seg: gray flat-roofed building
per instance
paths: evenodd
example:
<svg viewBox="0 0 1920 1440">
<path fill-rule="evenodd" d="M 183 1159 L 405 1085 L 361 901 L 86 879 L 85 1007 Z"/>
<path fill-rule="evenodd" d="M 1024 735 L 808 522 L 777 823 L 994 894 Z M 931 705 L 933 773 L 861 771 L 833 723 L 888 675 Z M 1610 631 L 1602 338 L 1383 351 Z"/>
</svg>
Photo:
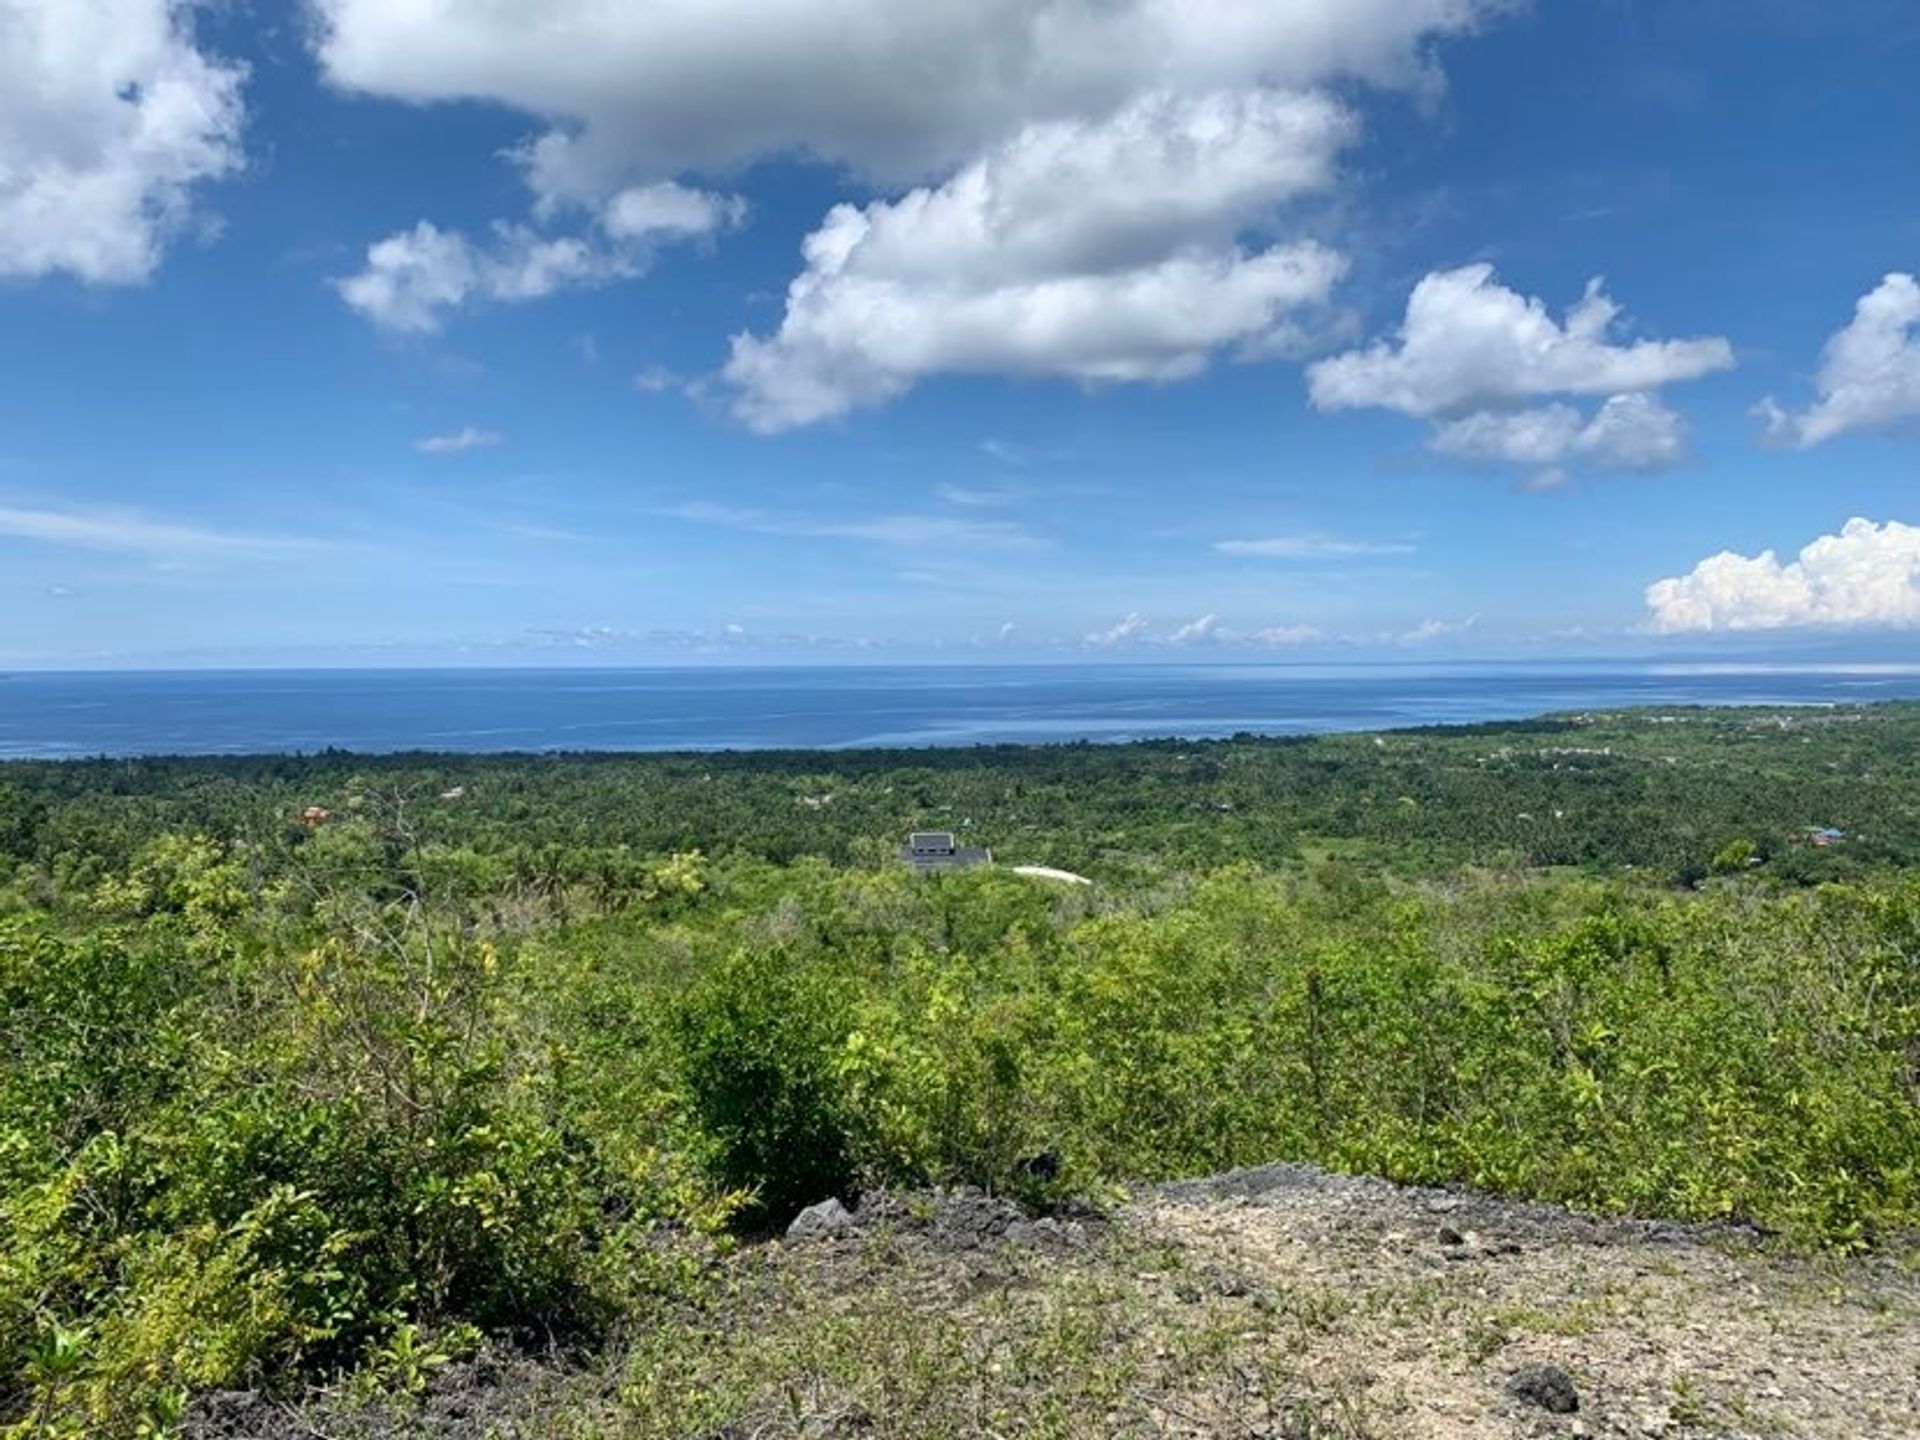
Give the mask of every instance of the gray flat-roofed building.
<svg viewBox="0 0 1920 1440">
<path fill-rule="evenodd" d="M 918 870 L 927 871 L 962 869 L 991 863 L 991 852 L 985 848 L 961 846 L 952 832 L 913 832 L 902 852 L 903 859 Z"/>
</svg>

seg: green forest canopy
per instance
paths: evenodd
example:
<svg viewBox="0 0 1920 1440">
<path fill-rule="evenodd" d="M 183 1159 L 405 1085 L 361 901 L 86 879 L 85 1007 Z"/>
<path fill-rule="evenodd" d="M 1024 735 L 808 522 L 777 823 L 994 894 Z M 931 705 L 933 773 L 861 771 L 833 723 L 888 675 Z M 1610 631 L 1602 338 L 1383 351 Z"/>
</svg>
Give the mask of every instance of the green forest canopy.
<svg viewBox="0 0 1920 1440">
<path fill-rule="evenodd" d="M 1862 1249 L 1914 1228 L 1920 1192 L 1920 705 L 1802 710 L 1633 712 L 1372 736 L 934 751 L 649 756 L 320 756 L 12 764 L 0 767 L 0 1434 L 162 1434 L 200 1391 L 352 1374 L 404 1385 L 429 1351 L 481 1333 L 579 1338 L 695 1308 L 724 1249 L 815 1200 L 876 1185 L 985 1184 L 1042 1204 L 1141 1180 L 1283 1158 L 1632 1213 L 1756 1225 L 1792 1244 Z M 899 863 L 897 845 L 912 828 L 955 829 L 1005 862 L 1058 865 L 1096 878 L 1090 890 L 1024 879 L 1001 867 L 926 878 Z"/>
</svg>

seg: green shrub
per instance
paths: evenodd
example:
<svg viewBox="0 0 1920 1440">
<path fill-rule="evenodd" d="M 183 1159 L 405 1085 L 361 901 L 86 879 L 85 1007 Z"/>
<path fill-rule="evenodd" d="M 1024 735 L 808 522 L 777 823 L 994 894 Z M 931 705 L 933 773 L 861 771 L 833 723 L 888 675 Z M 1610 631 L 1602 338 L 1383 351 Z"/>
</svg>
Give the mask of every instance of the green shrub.
<svg viewBox="0 0 1920 1440">
<path fill-rule="evenodd" d="M 726 1186 L 751 1194 L 750 1214 L 775 1223 L 824 1198 L 847 1194 L 854 1184 L 858 1140 L 835 1062 L 847 1035 L 850 997 L 845 986 L 774 951 L 742 951 L 730 957 L 692 991 L 677 1010 L 675 1032 L 680 1073 L 690 1113 L 709 1145 L 717 1178 Z"/>
</svg>

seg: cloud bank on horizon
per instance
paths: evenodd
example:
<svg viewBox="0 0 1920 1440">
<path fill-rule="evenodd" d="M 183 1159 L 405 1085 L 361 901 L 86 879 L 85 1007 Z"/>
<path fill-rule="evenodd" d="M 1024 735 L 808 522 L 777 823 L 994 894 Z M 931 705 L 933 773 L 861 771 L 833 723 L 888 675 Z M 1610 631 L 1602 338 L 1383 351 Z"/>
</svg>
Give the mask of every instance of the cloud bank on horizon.
<svg viewBox="0 0 1920 1440">
<path fill-rule="evenodd" d="M 1882 0 L 1779 30 L 1763 60 L 1746 55 L 1776 16 L 1726 44 L 1676 18 L 1564 17 L 1524 0 L 734 0 L 273 0 L 245 15 L 201 0 L 0 0 L 0 308 L 77 285 L 100 326 L 60 343 L 139 353 L 144 375 L 183 364 L 202 397 L 272 380 L 257 332 L 201 303 L 188 320 L 164 312 L 170 285 L 216 285 L 228 254 L 243 257 L 252 291 L 327 339 L 326 365 L 255 396 L 251 415 L 366 406 L 347 378 L 362 364 L 408 373 L 388 452 L 436 469 L 395 483 L 356 451 L 333 466 L 369 476 L 367 510 L 315 527 L 428 546 L 447 533 L 442 615 L 489 584 L 523 592 L 522 630 L 723 633 L 736 615 L 814 605 L 827 626 L 866 608 L 948 629 L 1107 651 L 1458 643 L 1599 628 L 1618 637 L 1914 629 L 1920 569 L 1908 514 L 1920 417 L 1920 301 L 1912 188 L 1875 182 L 1811 246 L 1787 240 L 1721 287 L 1689 246 L 1725 223 L 1726 197 L 1687 198 L 1686 147 L 1646 152 L 1675 123 L 1743 153 L 1770 93 L 1742 77 L 1728 135 L 1639 83 L 1661 50 L 1641 30 L 1666 23 L 1714 60 L 1772 75 L 1822 38 L 1873 51 Z M 22 461 L 0 453 L 0 541 L 35 548 L 39 589 L 83 594 L 51 555 L 78 550 L 153 562 L 143 586 L 177 553 L 203 569 L 274 551 L 288 509 L 327 488 L 321 472 L 275 480 L 291 456 L 320 463 L 333 439 L 322 419 L 304 439 L 230 458 L 214 433 L 176 514 L 145 492 L 138 452 L 107 447 L 71 494 L 53 436 Z M 1562 133 L 1538 105 L 1539 154 L 1475 110 L 1517 65 L 1552 66 L 1580 47 L 1552 27 L 1612 23 L 1624 58 L 1592 54 L 1593 110 Z M 627 366 L 586 444 L 541 435 L 612 352 Z M 1895 64 L 1855 133 L 1895 171 L 1904 101 Z M 875 454 L 956 452 L 967 454 L 903 495 Z M 420 138 L 329 162 L 331 122 Z M 631 585 L 662 613 L 603 620 Z M 265 193 L 289 200 L 303 230 L 275 229 Z M 580 613 L 533 614 L 556 587 Z M 1118 478 L 1155 453 L 1164 479 Z M 1608 150 L 1597 114 L 1638 141 Z M 71 437 L 140 426 L 72 420 Z M 1566 613 L 1536 613 L 1565 584 Z"/>
<path fill-rule="evenodd" d="M 1920 627 L 1920 528 L 1894 521 L 1879 524 L 1855 516 L 1836 534 L 1820 536 L 1804 546 L 1794 560 L 1782 563 L 1771 549 L 1749 557 L 1725 551 L 1703 560 L 1686 575 L 1654 582 L 1646 592 L 1650 629 L 1659 634 L 1762 631 L 1809 627 L 1840 629 Z"/>
</svg>

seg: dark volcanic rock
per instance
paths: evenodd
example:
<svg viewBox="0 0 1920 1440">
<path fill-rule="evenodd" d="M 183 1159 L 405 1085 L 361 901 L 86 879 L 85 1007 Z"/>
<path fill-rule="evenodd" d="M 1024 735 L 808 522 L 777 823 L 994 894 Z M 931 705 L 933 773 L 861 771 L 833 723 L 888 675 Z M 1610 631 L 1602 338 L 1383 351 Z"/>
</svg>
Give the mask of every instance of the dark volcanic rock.
<svg viewBox="0 0 1920 1440">
<path fill-rule="evenodd" d="M 1526 1367 L 1514 1373 L 1507 1385 L 1508 1392 L 1523 1401 L 1555 1414 L 1570 1414 L 1579 1409 L 1578 1393 L 1571 1379 L 1564 1370 L 1552 1365 L 1536 1365 Z"/>
<path fill-rule="evenodd" d="M 251 1440 L 252 1436 L 267 1434 L 277 1419 L 272 1406 L 254 1391 L 216 1391 L 200 1397 L 183 1420 L 182 1433 L 190 1440 Z"/>
<path fill-rule="evenodd" d="M 1025 1178 L 1050 1183 L 1059 1177 L 1062 1166 L 1060 1155 L 1051 1151 L 1043 1151 L 1019 1161 L 1016 1170 Z"/>
</svg>

